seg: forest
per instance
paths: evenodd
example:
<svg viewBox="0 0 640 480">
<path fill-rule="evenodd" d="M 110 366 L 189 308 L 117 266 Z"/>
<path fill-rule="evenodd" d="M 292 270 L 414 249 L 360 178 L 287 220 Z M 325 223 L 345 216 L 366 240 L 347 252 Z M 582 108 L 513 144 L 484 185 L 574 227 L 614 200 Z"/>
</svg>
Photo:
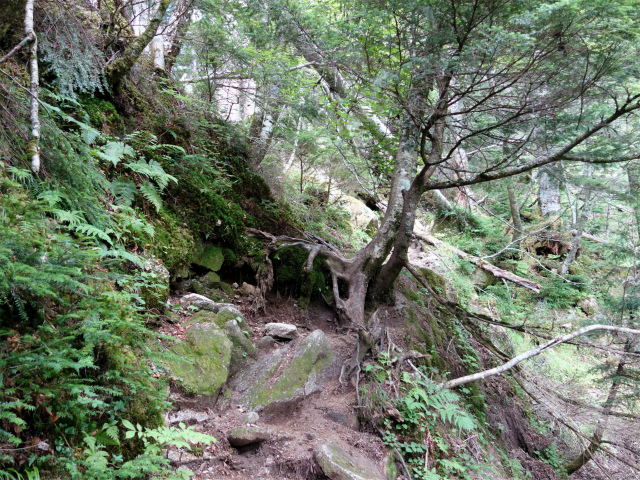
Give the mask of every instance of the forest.
<svg viewBox="0 0 640 480">
<path fill-rule="evenodd" d="M 640 475 L 640 0 L 0 0 L 0 480 L 232 479 L 389 480 L 634 480 Z"/>
</svg>

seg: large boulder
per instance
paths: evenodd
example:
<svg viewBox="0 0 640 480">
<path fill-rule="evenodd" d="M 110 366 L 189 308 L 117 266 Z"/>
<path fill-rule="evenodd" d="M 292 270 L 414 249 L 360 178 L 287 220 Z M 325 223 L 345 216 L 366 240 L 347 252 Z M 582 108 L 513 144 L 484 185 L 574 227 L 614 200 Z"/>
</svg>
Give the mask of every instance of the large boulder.
<svg viewBox="0 0 640 480">
<path fill-rule="evenodd" d="M 321 445 L 314 450 L 314 457 L 325 475 L 332 480 L 385 480 L 385 475 L 381 474 L 376 466 L 369 461 L 359 456 L 351 456 L 336 444 L 332 442 L 328 442 Z"/>
<path fill-rule="evenodd" d="M 193 263 L 199 266 L 204 267 L 214 272 L 219 271 L 224 261 L 224 256 L 222 248 L 214 246 L 207 246 L 209 247 L 204 247 L 199 251 L 197 256 Z"/>
<path fill-rule="evenodd" d="M 228 303 L 220 303 L 200 294 L 192 293 L 184 296 L 180 299 L 180 303 L 186 306 L 194 306 L 204 310 L 207 310 L 217 314 L 227 312 L 232 315 L 242 317 L 242 314 L 235 305 Z"/>
<path fill-rule="evenodd" d="M 232 344 L 222 329 L 212 322 L 193 323 L 186 331 L 184 340 L 170 348 L 177 356 L 167 361 L 167 368 L 172 375 L 181 379 L 183 388 L 189 393 L 201 395 L 217 396 L 221 388 L 226 382 L 228 377 L 231 358 Z"/>
<path fill-rule="evenodd" d="M 234 385 L 234 390 L 239 393 L 238 403 L 251 410 L 259 412 L 279 410 L 299 401 L 305 397 L 320 390 L 323 383 L 328 377 L 335 358 L 328 340 L 322 331 L 316 330 L 303 339 L 299 339 L 290 345 L 262 358 L 238 375 Z"/>
<path fill-rule="evenodd" d="M 354 226 L 366 232 L 369 236 L 373 236 L 379 227 L 379 218 L 364 202 L 354 197 L 348 196 L 341 196 L 338 201 L 345 209 L 349 211 L 351 217 L 351 221 Z"/>
</svg>

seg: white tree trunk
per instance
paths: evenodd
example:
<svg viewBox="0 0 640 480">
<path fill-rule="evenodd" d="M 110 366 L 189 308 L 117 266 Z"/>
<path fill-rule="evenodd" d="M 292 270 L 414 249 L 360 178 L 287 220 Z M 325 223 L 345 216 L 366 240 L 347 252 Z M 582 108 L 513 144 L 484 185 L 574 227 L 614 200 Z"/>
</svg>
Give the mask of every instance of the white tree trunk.
<svg viewBox="0 0 640 480">
<path fill-rule="evenodd" d="M 37 49 L 37 39 L 34 29 L 34 21 L 33 17 L 34 11 L 34 0 L 28 0 L 25 7 L 25 17 L 24 24 L 26 37 L 31 37 L 29 66 L 30 68 L 30 97 L 31 95 L 30 105 L 31 139 L 28 146 L 28 151 L 31 157 L 31 168 L 34 173 L 38 173 L 40 169 L 40 149 L 39 145 L 40 133 L 39 108 L 39 79 Z"/>
<path fill-rule="evenodd" d="M 541 210 L 543 215 L 546 216 L 557 213 L 561 210 L 560 195 L 560 183 L 555 169 L 545 167 L 540 170 L 538 177 L 539 181 L 539 201 Z"/>
</svg>

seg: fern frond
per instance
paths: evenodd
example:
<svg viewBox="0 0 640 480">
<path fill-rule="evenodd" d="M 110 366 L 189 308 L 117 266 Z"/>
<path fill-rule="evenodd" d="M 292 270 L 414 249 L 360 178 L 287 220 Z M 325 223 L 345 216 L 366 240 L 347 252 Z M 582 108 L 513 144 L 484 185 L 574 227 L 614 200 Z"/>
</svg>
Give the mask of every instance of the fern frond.
<svg viewBox="0 0 640 480">
<path fill-rule="evenodd" d="M 127 145 L 124 142 L 114 141 L 109 142 L 98 150 L 92 150 L 92 153 L 96 156 L 104 160 L 112 163 L 115 168 L 118 164 L 125 156 L 134 157 L 135 153 L 131 146 Z"/>
<path fill-rule="evenodd" d="M 110 186 L 110 190 L 114 197 L 114 205 L 121 206 L 130 207 L 134 202 L 136 191 L 137 191 L 135 183 L 130 180 L 124 179 L 121 177 L 113 180 Z"/>
<path fill-rule="evenodd" d="M 53 209 L 51 212 L 58 221 L 63 222 L 68 222 L 70 227 L 74 228 L 84 222 L 84 218 L 82 216 L 82 212 L 78 211 L 70 211 L 59 209 Z"/>
<path fill-rule="evenodd" d="M 86 223 L 75 226 L 75 231 L 94 238 L 98 238 L 112 245 L 112 241 L 107 232 L 99 228 Z"/>
<path fill-rule="evenodd" d="M 146 200 L 156 207 L 156 211 L 159 211 L 162 206 L 162 199 L 159 192 L 153 183 L 146 181 L 140 185 L 140 191 Z"/>
</svg>

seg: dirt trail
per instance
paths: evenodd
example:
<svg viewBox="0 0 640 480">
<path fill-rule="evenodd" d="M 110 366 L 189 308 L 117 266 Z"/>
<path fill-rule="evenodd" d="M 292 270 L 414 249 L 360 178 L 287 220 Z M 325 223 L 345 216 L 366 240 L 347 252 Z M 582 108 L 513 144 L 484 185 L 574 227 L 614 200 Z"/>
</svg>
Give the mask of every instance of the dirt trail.
<svg viewBox="0 0 640 480">
<path fill-rule="evenodd" d="M 323 386 L 321 391 L 309 396 L 285 411 L 260 416 L 255 425 L 270 430 L 273 435 L 270 441 L 237 449 L 230 446 L 226 438 L 227 434 L 231 429 L 243 426 L 243 415 L 249 413 L 227 397 L 233 398 L 233 392 L 229 392 L 212 408 L 190 406 L 171 413 L 170 420 L 181 421 L 191 425 L 196 425 L 196 429 L 216 437 L 219 442 L 199 457 L 173 450 L 169 455 L 176 465 L 184 465 L 195 473 L 194 480 L 205 480 L 225 478 L 236 480 L 253 479 L 273 480 L 290 478 L 307 479 L 326 479 L 313 458 L 313 449 L 328 441 L 333 441 L 349 454 L 365 457 L 382 471 L 387 452 L 379 437 L 371 433 L 360 431 L 354 386 L 340 384 L 337 373 Z M 300 310 L 292 300 L 280 300 L 273 298 L 267 306 L 265 315 L 246 318 L 256 333 L 254 344 L 259 338 L 262 325 L 269 322 L 282 322 L 296 325 L 302 337 L 317 329 L 323 330 L 330 343 L 333 351 L 341 363 L 350 356 L 356 338 L 355 334 L 338 334 L 335 314 L 325 306 L 312 306 L 307 310 Z M 275 348 L 287 348 L 283 343 Z M 174 396 L 180 404 L 179 395 Z"/>
</svg>

